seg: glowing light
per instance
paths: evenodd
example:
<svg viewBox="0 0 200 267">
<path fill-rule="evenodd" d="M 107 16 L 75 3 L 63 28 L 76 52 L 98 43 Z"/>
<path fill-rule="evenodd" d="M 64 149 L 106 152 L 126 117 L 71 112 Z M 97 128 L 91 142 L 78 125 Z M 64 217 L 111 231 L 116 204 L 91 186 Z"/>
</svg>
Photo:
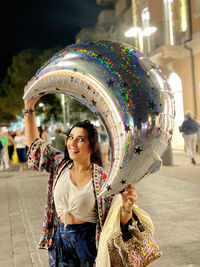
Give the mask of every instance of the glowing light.
<svg viewBox="0 0 200 267">
<path fill-rule="evenodd" d="M 44 104 L 43 103 L 39 103 L 38 107 L 39 106 L 40 107 L 44 107 Z"/>
<path fill-rule="evenodd" d="M 187 21 L 187 7 L 186 0 L 181 0 L 180 17 L 181 15 L 181 29 L 183 32 L 187 31 L 188 26 Z"/>
<path fill-rule="evenodd" d="M 128 37 L 132 37 L 136 36 L 143 31 L 142 30 L 142 29 L 138 27 L 134 27 L 136 28 L 130 28 L 126 33 L 125 31 L 125 36 Z"/>
<path fill-rule="evenodd" d="M 145 36 L 149 36 L 155 32 L 157 31 L 157 27 L 149 27 L 145 28 L 142 32 L 142 35 Z"/>
<path fill-rule="evenodd" d="M 155 32 L 157 31 L 157 27 L 146 27 L 143 31 L 141 28 L 137 27 L 135 28 L 131 28 L 127 31 L 125 32 L 125 36 L 128 37 L 136 37 L 136 36 L 141 34 L 143 36 L 149 36 Z"/>
</svg>

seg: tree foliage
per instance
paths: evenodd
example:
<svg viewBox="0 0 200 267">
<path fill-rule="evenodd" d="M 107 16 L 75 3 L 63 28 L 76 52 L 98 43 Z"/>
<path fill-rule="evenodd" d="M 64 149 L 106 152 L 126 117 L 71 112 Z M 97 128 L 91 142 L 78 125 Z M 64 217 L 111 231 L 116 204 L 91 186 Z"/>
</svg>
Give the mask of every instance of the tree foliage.
<svg viewBox="0 0 200 267">
<path fill-rule="evenodd" d="M 17 115 L 21 115 L 23 107 L 23 99 L 22 99 L 24 91 L 24 87 L 27 83 L 34 75 L 36 72 L 44 63 L 47 60 L 58 50 L 58 48 L 43 51 L 35 49 L 31 49 L 23 50 L 13 57 L 12 61 L 11 66 L 8 67 L 7 74 L 5 78 L 0 85 L 0 122 L 10 121 L 15 119 Z M 52 98 L 56 98 L 55 96 Z"/>
<path fill-rule="evenodd" d="M 75 99 L 70 97 L 66 97 L 66 101 L 69 106 L 69 118 L 67 118 L 67 119 L 72 126 L 75 122 L 87 119 L 92 120 L 96 120 L 97 118 L 95 114 L 85 105 Z"/>
</svg>

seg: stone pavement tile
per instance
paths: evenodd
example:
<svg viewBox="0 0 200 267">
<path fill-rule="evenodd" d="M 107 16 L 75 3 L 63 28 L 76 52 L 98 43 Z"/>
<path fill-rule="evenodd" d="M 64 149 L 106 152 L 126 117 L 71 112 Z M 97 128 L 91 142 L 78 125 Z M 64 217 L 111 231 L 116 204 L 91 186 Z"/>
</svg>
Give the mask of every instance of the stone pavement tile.
<svg viewBox="0 0 200 267">
<path fill-rule="evenodd" d="M 20 208 L 23 212 L 23 218 L 27 241 L 29 249 L 29 252 L 33 266 L 38 267 L 44 267 L 48 266 L 48 255 L 46 250 L 41 250 L 37 249 L 37 245 L 39 241 L 41 233 L 44 210 L 46 191 L 47 174 L 39 174 L 36 172 L 29 172 L 29 176 L 26 175 L 18 177 L 18 173 L 16 174 L 15 181 L 15 186 L 18 192 L 19 199 L 18 199 Z"/>
<path fill-rule="evenodd" d="M 24 265 L 25 266 L 32 266 L 32 261 L 30 256 L 30 252 L 28 244 L 27 239 L 26 233 L 22 216 L 22 212 L 17 213 L 11 214 L 11 218 L 12 238 L 12 246 L 13 250 L 14 266 L 22 266 L 22 262 Z M 12 202 L 11 206 L 15 206 Z M 15 199 L 16 202 L 18 202 L 17 199 Z M 20 211 L 20 207 L 18 204 L 19 209 Z M 14 202 L 14 199 L 12 199 L 13 200 Z"/>
<path fill-rule="evenodd" d="M 11 239 L 10 224 L 11 223 L 7 220 L 0 220 L 0 241 L 2 241 L 7 239 Z"/>
<path fill-rule="evenodd" d="M 43 249 L 37 249 L 38 253 L 39 253 L 39 257 L 38 257 L 40 265 L 37 265 L 36 262 L 32 265 L 35 267 L 40 267 L 38 266 L 43 267 L 49 267 L 48 255 L 48 251 Z"/>
<path fill-rule="evenodd" d="M 27 267 L 31 267 L 33 266 L 31 261 L 30 257 L 27 257 L 27 252 L 22 250 L 22 248 L 19 252 L 14 255 L 14 267 L 23 267 L 21 266 Z"/>
<path fill-rule="evenodd" d="M 12 241 L 11 232 L 10 219 L 9 210 L 8 191 L 8 187 L 7 182 L 4 178 L 3 174 L 0 178 L 0 209 L 1 213 L 0 220 L 0 264 L 2 267 L 4 266 L 13 267 L 13 260 Z"/>
<path fill-rule="evenodd" d="M 3 218 L 4 221 L 6 217 L 8 220 L 9 216 L 8 202 L 7 189 L 7 181 L 4 179 L 0 179 L 0 205 L 1 211 L 0 222 Z"/>
<path fill-rule="evenodd" d="M 1 267 L 1 262 L 4 261 L 5 263 L 7 260 L 10 265 L 12 263 L 13 265 L 13 255 L 12 251 L 10 247 L 10 244 L 8 242 L 4 242 L 3 245 L 2 247 L 1 245 L 0 261 L 0 265 Z"/>
<path fill-rule="evenodd" d="M 194 183 L 200 184 L 200 154 L 197 154 L 195 158 L 197 163 L 198 164 L 194 165 L 190 163 L 190 159 L 187 157 L 186 157 L 184 152 L 179 150 L 175 150 L 173 153 L 173 166 L 162 166 L 160 171 L 158 172 L 168 177 L 179 179 L 187 181 L 191 181 L 189 182 Z"/>
<path fill-rule="evenodd" d="M 14 267 L 12 260 L 12 259 L 13 258 L 9 257 L 5 259 L 1 259 L 0 257 L 0 266 L 3 267 Z"/>
</svg>

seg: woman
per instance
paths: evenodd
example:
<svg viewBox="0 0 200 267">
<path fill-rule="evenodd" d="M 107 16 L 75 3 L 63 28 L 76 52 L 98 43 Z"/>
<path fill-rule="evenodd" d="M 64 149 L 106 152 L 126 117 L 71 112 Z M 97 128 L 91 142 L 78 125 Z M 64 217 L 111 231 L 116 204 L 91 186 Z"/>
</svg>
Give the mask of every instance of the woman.
<svg viewBox="0 0 200 267">
<path fill-rule="evenodd" d="M 184 139 L 186 150 L 186 155 L 191 158 L 191 163 L 195 165 L 196 164 L 195 157 L 196 151 L 197 135 L 198 129 L 200 126 L 193 118 L 192 120 L 192 112 L 190 111 L 186 111 L 185 114 L 185 119 L 183 122 L 181 128 L 180 126 L 180 131 L 183 132 Z"/>
<path fill-rule="evenodd" d="M 27 155 L 26 144 L 26 139 L 22 132 L 18 130 L 16 132 L 16 136 L 14 138 L 15 145 L 13 146 L 16 148 L 14 148 L 17 153 L 19 161 L 20 169 L 18 170 L 23 171 L 25 168 L 25 163 L 27 162 L 27 158 L 26 153 Z"/>
<path fill-rule="evenodd" d="M 82 122 L 77 124 L 70 129 L 67 135 L 67 151 L 66 155 L 40 139 L 37 129 L 34 114 L 34 107 L 40 96 L 25 102 L 25 125 L 26 139 L 29 150 L 28 160 L 29 166 L 36 170 L 41 171 L 44 169 L 50 173 L 48 184 L 47 200 L 45 210 L 45 216 L 43 226 L 43 230 L 39 245 L 39 248 L 45 248 L 49 250 L 49 266 L 94 266 L 100 234 L 100 233 L 111 205 L 112 197 L 97 197 L 97 194 L 107 178 L 101 166 L 101 161 L 98 143 L 98 135 L 96 130 L 89 121 Z M 128 185 L 122 195 L 123 205 L 120 211 L 120 220 L 122 224 L 126 224 L 132 217 L 131 210 L 137 198 L 137 194 L 134 185 Z"/>
<path fill-rule="evenodd" d="M 12 160 L 13 156 L 14 148 L 15 143 L 12 135 L 11 132 L 9 132 L 7 133 L 8 143 L 9 141 L 8 146 L 9 161 L 10 166 L 12 164 Z"/>
</svg>

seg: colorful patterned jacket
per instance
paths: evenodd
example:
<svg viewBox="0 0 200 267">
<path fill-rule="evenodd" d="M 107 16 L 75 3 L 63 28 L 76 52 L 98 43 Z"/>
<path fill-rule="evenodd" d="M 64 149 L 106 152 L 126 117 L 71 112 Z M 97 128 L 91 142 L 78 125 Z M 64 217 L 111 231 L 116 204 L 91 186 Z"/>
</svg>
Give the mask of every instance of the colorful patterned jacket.
<svg viewBox="0 0 200 267">
<path fill-rule="evenodd" d="M 28 164 L 30 168 L 37 171 L 41 171 L 45 170 L 50 173 L 48 181 L 45 210 L 43 225 L 42 229 L 42 233 L 38 247 L 41 248 L 47 249 L 51 247 L 58 222 L 58 217 L 57 219 L 55 208 L 53 196 L 53 191 L 57 180 L 62 171 L 66 166 L 66 162 L 64 158 L 64 153 L 54 148 L 49 144 L 48 144 L 41 139 L 36 139 L 32 144 L 29 150 L 28 155 Z M 94 191 L 97 203 L 97 216 L 96 239 L 96 243 L 97 249 L 99 243 L 100 233 L 104 223 L 112 202 L 112 197 L 97 197 L 98 192 L 102 187 L 105 181 L 107 176 L 104 172 L 103 168 L 93 163 L 93 177 Z"/>
</svg>

